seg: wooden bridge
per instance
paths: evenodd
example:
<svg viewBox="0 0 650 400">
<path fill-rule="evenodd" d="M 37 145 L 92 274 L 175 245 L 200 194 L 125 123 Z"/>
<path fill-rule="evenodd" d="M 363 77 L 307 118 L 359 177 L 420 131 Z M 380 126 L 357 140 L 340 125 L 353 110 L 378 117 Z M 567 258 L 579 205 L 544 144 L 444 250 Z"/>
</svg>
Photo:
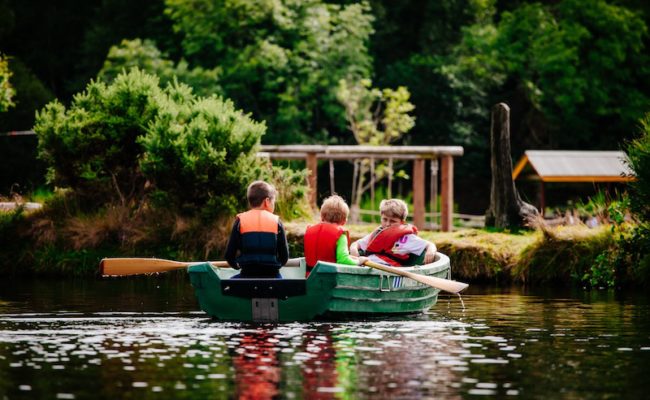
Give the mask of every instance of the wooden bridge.
<svg viewBox="0 0 650 400">
<path fill-rule="evenodd" d="M 318 160 L 330 160 L 330 171 L 334 171 L 332 161 L 338 160 L 342 161 L 371 160 L 374 167 L 374 160 L 387 160 L 392 164 L 392 160 L 409 160 L 413 162 L 412 186 L 413 190 L 413 224 L 421 229 L 425 227 L 425 163 L 429 160 L 431 172 L 431 193 L 430 198 L 432 206 L 432 212 L 435 207 L 437 194 L 438 176 L 440 177 L 441 211 L 440 227 L 442 231 L 451 231 L 453 224 L 453 156 L 463 156 L 463 148 L 459 146 L 376 146 L 314 145 L 263 145 L 258 156 L 281 160 L 305 160 L 309 173 L 310 201 L 315 208 L 318 196 L 317 182 L 318 178 Z"/>
</svg>

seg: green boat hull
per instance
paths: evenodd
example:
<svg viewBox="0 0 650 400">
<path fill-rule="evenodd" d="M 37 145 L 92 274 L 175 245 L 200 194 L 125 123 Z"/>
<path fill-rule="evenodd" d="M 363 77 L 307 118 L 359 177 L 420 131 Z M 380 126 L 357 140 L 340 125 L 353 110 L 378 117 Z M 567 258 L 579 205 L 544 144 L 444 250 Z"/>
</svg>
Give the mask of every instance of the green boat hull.
<svg viewBox="0 0 650 400">
<path fill-rule="evenodd" d="M 194 265 L 188 268 L 190 279 L 202 310 L 212 317 L 222 320 L 251 321 L 305 321 L 324 316 L 333 317 L 343 314 L 403 314 L 424 312 L 436 304 L 439 289 L 403 277 L 366 267 L 352 266 L 323 262 L 319 262 L 306 280 L 304 258 L 298 267 L 283 267 L 280 271 L 284 279 L 228 279 L 239 272 L 229 268 L 217 268 L 208 263 Z M 422 266 L 403 268 L 407 271 L 442 278 L 450 277 L 450 264 L 447 255 L 438 253 L 434 263 Z"/>
</svg>

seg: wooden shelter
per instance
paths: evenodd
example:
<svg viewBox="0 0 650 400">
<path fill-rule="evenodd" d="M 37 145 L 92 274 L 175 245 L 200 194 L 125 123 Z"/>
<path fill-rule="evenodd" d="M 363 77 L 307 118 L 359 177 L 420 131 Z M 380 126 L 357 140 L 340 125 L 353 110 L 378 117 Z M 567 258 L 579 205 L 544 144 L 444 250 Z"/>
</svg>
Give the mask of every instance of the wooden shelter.
<svg viewBox="0 0 650 400">
<path fill-rule="evenodd" d="M 438 161 L 440 159 L 441 205 L 441 230 L 448 231 L 452 230 L 453 198 L 453 157 L 463 155 L 463 148 L 459 146 L 364 146 L 354 145 L 350 146 L 340 145 L 263 145 L 258 156 L 264 156 L 274 159 L 295 160 L 304 158 L 309 172 L 310 201 L 315 208 L 317 199 L 317 172 L 318 160 L 345 160 L 368 159 L 397 160 L 413 160 L 413 224 L 422 229 L 425 223 L 425 161 L 430 159 L 432 176 L 436 178 L 431 180 L 437 185 Z"/>
<path fill-rule="evenodd" d="M 625 161 L 627 156 L 621 151 L 570 151 L 548 150 L 527 150 L 515 166 L 512 175 L 513 180 L 520 179 L 540 182 L 540 196 L 541 210 L 544 211 L 545 203 L 544 184 L 548 182 L 567 182 L 571 183 L 586 182 L 627 182 L 635 179 L 633 173 Z"/>
</svg>

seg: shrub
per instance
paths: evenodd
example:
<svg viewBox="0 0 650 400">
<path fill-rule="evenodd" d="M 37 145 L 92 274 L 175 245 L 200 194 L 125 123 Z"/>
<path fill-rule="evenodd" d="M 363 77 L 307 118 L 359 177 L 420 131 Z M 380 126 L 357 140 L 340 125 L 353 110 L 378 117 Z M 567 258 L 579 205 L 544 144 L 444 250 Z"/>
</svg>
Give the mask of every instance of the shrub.
<svg viewBox="0 0 650 400">
<path fill-rule="evenodd" d="M 81 212 L 116 203 L 130 207 L 141 206 L 143 201 L 150 200 L 154 207 L 173 211 L 183 217 L 198 217 L 204 221 L 220 216 L 228 216 L 246 208 L 246 186 L 255 179 L 270 179 L 280 191 L 281 212 L 287 216 L 299 215 L 305 195 L 304 174 L 266 166 L 256 158 L 258 144 L 267 127 L 235 108 L 232 102 L 215 96 L 198 98 L 187 85 L 174 82 L 160 89 L 157 77 L 134 69 L 116 76 L 112 83 L 91 82 L 85 91 L 77 95 L 68 109 L 58 102 L 49 103 L 38 115 L 35 129 L 39 138 L 39 155 L 49 166 L 51 183 L 71 188 L 74 194 L 81 199 Z"/>
<path fill-rule="evenodd" d="M 619 269 L 625 271 L 628 278 L 634 282 L 646 285 L 650 284 L 650 112 L 640 121 L 641 133 L 640 137 L 630 143 L 627 148 L 628 160 L 630 166 L 634 172 L 637 179 L 631 183 L 630 204 L 632 210 L 640 221 L 629 236 L 620 238 L 622 250 L 616 261 Z"/>
<path fill-rule="evenodd" d="M 177 64 L 166 58 L 165 54 L 160 52 L 153 41 L 137 39 L 132 40 L 124 39 L 120 44 L 111 47 L 103 66 L 97 76 L 103 80 L 110 82 L 123 71 L 136 67 L 159 77 L 162 84 L 171 83 L 177 80 L 190 86 L 198 95 L 207 95 L 224 92 L 218 84 L 221 68 L 205 69 L 198 67 L 190 68 L 186 60 L 180 60 Z"/>
<path fill-rule="evenodd" d="M 312 212 L 307 195 L 309 190 L 305 183 L 307 179 L 308 172 L 306 169 L 295 171 L 289 168 L 284 168 L 270 165 L 262 166 L 260 178 L 274 185 L 278 192 L 275 213 L 279 215 L 284 221 L 300 218 L 311 218 Z"/>
<path fill-rule="evenodd" d="M 120 74 L 110 86 L 100 81 L 91 82 L 85 91 L 76 95 L 68 109 L 56 100 L 37 113 L 35 128 L 39 141 L 38 147 L 39 155 L 48 165 L 48 180 L 56 186 L 69 187 L 79 196 L 88 200 L 91 205 L 119 200 L 125 202 L 141 194 L 145 181 L 138 168 L 138 162 L 143 149 L 136 139 L 146 134 L 147 126 L 159 112 L 163 93 L 155 76 L 148 75 L 136 69 L 126 74 Z"/>
<path fill-rule="evenodd" d="M 627 275 L 631 283 L 640 284 L 647 286 L 650 285 L 650 225 L 646 223 L 638 225 L 633 231 L 632 234 L 625 242 L 624 252 L 629 259 L 627 265 L 629 269 Z"/>
<path fill-rule="evenodd" d="M 627 148 L 628 162 L 636 177 L 636 181 L 631 183 L 631 206 L 636 215 L 646 222 L 650 221 L 650 112 L 640 121 L 641 129 L 641 136 L 630 143 Z"/>
<path fill-rule="evenodd" d="M 183 92 L 188 87 L 177 85 L 170 89 L 169 95 L 186 101 L 177 103 L 171 102 L 163 108 L 150 126 L 148 134 L 138 140 L 145 150 L 140 164 L 142 171 L 153 184 L 155 189 L 153 197 L 166 203 L 165 207 L 177 207 L 180 212 L 194 213 L 198 211 L 203 216 L 210 219 L 219 215 L 232 215 L 245 206 L 245 191 L 248 183 L 257 178 L 260 165 L 256 157 L 258 143 L 266 128 L 264 124 L 253 121 L 250 117 L 235 109 L 233 103 L 216 97 L 198 98 Z"/>
<path fill-rule="evenodd" d="M 551 281 L 562 282 L 566 284 L 570 282 L 586 284 L 607 285 L 611 267 L 601 255 L 613 248 L 616 243 L 615 234 L 609 226 L 600 226 L 594 229 L 589 229 L 582 225 L 551 227 L 541 224 L 539 228 L 541 234 L 536 242 L 532 244 L 523 251 L 519 262 L 513 271 L 515 275 L 532 282 L 547 282 Z"/>
<path fill-rule="evenodd" d="M 650 284 L 650 226 L 648 222 L 650 214 L 650 112 L 640 121 L 641 129 L 641 136 L 628 144 L 627 150 L 628 156 L 628 163 L 638 180 L 631 183 L 631 190 L 629 196 L 623 196 L 620 202 L 612 202 L 607 208 L 601 207 L 602 211 L 613 224 L 611 229 L 615 242 L 599 254 L 590 270 L 586 272 L 583 279 L 593 286 L 616 286 L 627 283 L 641 284 L 645 285 Z M 630 208 L 637 220 L 637 224 L 627 224 L 629 213 Z"/>
</svg>

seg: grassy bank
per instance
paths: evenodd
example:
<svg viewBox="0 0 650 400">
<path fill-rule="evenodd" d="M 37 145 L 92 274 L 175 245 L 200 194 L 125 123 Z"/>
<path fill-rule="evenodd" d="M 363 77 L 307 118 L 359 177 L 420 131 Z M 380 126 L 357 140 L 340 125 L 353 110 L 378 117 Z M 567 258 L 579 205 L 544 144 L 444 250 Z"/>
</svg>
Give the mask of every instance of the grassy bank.
<svg viewBox="0 0 650 400">
<path fill-rule="evenodd" d="M 109 209 L 95 215 L 68 217 L 55 211 L 66 208 L 60 206 L 30 213 L 21 210 L 0 213 L 0 274 L 32 273 L 42 275 L 96 275 L 99 259 L 106 257 L 156 257 L 180 260 L 215 260 L 222 259 L 231 221 L 222 221 L 211 226 L 205 226 L 171 215 L 133 214 L 125 210 Z M 440 251 L 450 256 L 454 278 L 471 282 L 528 283 L 533 284 L 550 281 L 578 284 L 605 285 L 617 274 L 614 266 L 603 262 L 603 255 L 619 251 L 616 238 L 627 231 L 625 227 L 602 226 L 592 229 L 580 225 L 565 227 L 547 228 L 519 233 L 491 232 L 486 230 L 468 229 L 448 233 L 436 232 L 421 232 L 421 236 L 437 244 Z M 304 221 L 285 222 L 292 257 L 302 256 L 302 237 L 308 222 Z M 373 227 L 366 225 L 353 225 L 348 227 L 353 241 L 370 232 Z M 627 280 L 619 272 L 618 283 Z"/>
<path fill-rule="evenodd" d="M 549 228 L 517 234 L 488 232 L 483 230 L 472 230 L 449 233 L 432 233 L 431 238 L 438 244 L 439 250 L 451 256 L 454 274 L 459 277 L 470 280 L 507 281 L 536 284 L 551 281 L 584 284 L 594 275 L 593 267 L 597 265 L 597 260 L 600 255 L 615 248 L 617 231 L 610 226 L 603 226 L 593 229 L 580 225 L 576 226 Z"/>
</svg>

